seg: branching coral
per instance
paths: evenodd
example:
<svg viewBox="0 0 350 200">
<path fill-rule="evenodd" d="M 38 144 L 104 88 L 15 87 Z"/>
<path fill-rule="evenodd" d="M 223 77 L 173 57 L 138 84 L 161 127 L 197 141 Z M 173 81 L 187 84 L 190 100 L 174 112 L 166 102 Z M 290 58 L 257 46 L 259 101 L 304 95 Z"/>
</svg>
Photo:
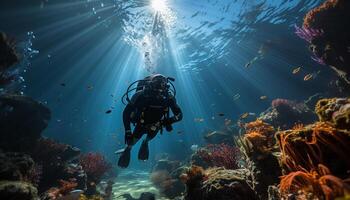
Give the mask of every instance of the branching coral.
<svg viewBox="0 0 350 200">
<path fill-rule="evenodd" d="M 111 169 L 111 165 L 107 162 L 103 155 L 102 155 L 98 153 L 88 153 L 83 155 L 82 155 L 79 160 L 79 162 L 83 169 L 86 173 L 88 177 L 89 180 L 94 182 L 97 183 L 99 182 L 101 178 L 107 171 Z"/>
<path fill-rule="evenodd" d="M 313 169 L 309 172 L 304 170 L 300 171 L 292 172 L 287 175 L 281 177 L 280 190 L 282 194 L 298 193 L 302 193 L 302 195 L 310 193 L 319 198 L 329 200 L 333 199 L 336 197 L 340 197 L 345 195 L 345 191 L 349 189 L 349 185 L 347 185 L 344 181 L 339 178 L 332 175 L 329 169 L 325 166 L 320 164 L 317 169 Z"/>
<path fill-rule="evenodd" d="M 335 129 L 331 124 L 323 122 L 317 122 L 317 123 L 298 129 L 279 132 L 276 137 L 277 137 L 281 153 L 281 162 L 283 170 L 287 173 L 290 172 L 304 170 L 310 171 L 319 164 L 323 164 L 329 167 L 337 176 L 346 178 L 346 169 L 350 169 L 350 162 L 348 158 L 348 152 L 350 152 L 350 132 Z"/>
<path fill-rule="evenodd" d="M 205 148 L 199 149 L 197 153 L 202 160 L 203 160 L 210 166 L 224 167 L 227 169 L 237 169 L 238 167 L 238 162 L 240 155 L 239 150 L 237 147 L 231 146 L 224 144 L 218 144 L 212 145 L 214 144 L 210 144 Z"/>
</svg>

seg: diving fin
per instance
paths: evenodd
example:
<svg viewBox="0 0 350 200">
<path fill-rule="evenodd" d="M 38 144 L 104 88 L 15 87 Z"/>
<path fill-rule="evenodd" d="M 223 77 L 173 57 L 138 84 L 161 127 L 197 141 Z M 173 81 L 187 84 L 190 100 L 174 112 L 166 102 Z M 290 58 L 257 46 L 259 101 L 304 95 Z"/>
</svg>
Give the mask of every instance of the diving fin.
<svg viewBox="0 0 350 200">
<path fill-rule="evenodd" d="M 120 149 L 114 152 L 114 153 L 118 155 L 123 153 L 125 150 L 125 148 L 121 148 L 123 149 Z"/>
<path fill-rule="evenodd" d="M 148 142 L 144 140 L 145 141 L 143 141 L 138 153 L 138 159 L 140 160 L 144 160 L 142 161 L 148 160 L 149 156 L 149 153 Z"/>
<path fill-rule="evenodd" d="M 122 168 L 127 168 L 130 162 L 130 160 L 131 148 L 125 148 L 125 149 L 122 153 L 122 154 L 119 159 L 118 162 L 118 166 Z"/>
</svg>

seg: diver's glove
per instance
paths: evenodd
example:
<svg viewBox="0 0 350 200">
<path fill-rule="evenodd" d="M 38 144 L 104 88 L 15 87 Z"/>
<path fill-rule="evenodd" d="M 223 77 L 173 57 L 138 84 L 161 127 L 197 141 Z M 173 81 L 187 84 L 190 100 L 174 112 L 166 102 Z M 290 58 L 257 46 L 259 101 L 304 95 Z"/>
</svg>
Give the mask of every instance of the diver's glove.
<svg viewBox="0 0 350 200">
<path fill-rule="evenodd" d="M 173 129 L 171 120 L 167 119 L 168 120 L 163 120 L 163 126 L 165 127 L 166 131 L 171 132 Z"/>
<path fill-rule="evenodd" d="M 126 144 L 128 145 L 132 143 L 132 139 L 133 139 L 131 130 L 126 130 L 125 133 L 125 144 Z"/>
</svg>

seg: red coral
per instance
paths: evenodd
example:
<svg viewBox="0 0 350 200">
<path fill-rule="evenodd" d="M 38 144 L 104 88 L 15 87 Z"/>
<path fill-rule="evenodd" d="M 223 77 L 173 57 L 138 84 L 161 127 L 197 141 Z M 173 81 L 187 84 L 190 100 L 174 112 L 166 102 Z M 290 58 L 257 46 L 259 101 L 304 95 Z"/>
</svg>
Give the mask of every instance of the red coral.
<svg viewBox="0 0 350 200">
<path fill-rule="evenodd" d="M 88 177 L 88 179 L 96 183 L 98 183 L 101 178 L 107 171 L 111 169 L 111 165 L 107 162 L 104 156 L 98 153 L 88 153 L 86 154 L 81 156 L 79 162 L 83 169 L 86 173 Z"/>
<path fill-rule="evenodd" d="M 47 194 L 50 199 L 58 199 L 58 198 L 63 196 L 67 194 L 76 188 L 78 184 L 76 182 L 72 181 L 59 180 L 59 182 L 61 186 L 59 188 L 55 187 L 51 188 L 47 191 Z"/>
<path fill-rule="evenodd" d="M 224 144 L 210 144 L 204 149 L 202 149 L 198 150 L 198 154 L 200 158 L 204 160 L 205 162 L 211 166 L 224 167 L 227 169 L 237 169 L 238 167 L 238 161 L 240 152 L 238 148 Z"/>
</svg>

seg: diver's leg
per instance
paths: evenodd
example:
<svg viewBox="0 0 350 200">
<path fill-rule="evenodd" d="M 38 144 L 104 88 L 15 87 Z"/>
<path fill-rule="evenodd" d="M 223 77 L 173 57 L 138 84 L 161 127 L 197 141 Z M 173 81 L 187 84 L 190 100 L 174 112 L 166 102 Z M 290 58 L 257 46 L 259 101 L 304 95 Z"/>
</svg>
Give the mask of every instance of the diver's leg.
<svg viewBox="0 0 350 200">
<path fill-rule="evenodd" d="M 128 167 L 128 166 L 130 162 L 131 150 L 133 145 L 137 143 L 142 136 L 143 132 L 142 126 L 138 125 L 135 127 L 132 137 L 133 135 L 133 138 L 131 142 L 127 144 L 127 146 L 124 151 L 120 157 L 118 161 L 118 166 L 124 168 Z"/>
<path fill-rule="evenodd" d="M 139 160 L 148 160 L 149 156 L 149 153 L 148 142 L 154 138 L 157 134 L 157 132 L 160 130 L 158 129 L 157 129 L 153 131 L 152 130 L 148 130 L 147 136 L 145 140 L 144 139 L 139 150 L 138 157 Z"/>
</svg>

